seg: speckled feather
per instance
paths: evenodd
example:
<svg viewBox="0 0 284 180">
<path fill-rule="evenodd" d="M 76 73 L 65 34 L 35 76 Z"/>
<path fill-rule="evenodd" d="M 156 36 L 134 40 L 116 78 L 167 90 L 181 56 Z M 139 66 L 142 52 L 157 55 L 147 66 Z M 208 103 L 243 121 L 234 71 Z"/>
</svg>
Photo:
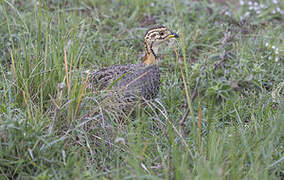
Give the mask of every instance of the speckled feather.
<svg viewBox="0 0 284 180">
<path fill-rule="evenodd" d="M 157 97 L 160 87 L 160 73 L 158 65 L 146 65 L 142 64 L 136 64 L 116 65 L 104 68 L 92 74 L 93 84 L 100 89 L 104 89 L 111 85 L 115 80 L 120 79 L 114 83 L 112 89 L 116 91 L 125 98 L 135 100 L 139 97 L 142 97 L 148 100 L 152 99 Z"/>
</svg>

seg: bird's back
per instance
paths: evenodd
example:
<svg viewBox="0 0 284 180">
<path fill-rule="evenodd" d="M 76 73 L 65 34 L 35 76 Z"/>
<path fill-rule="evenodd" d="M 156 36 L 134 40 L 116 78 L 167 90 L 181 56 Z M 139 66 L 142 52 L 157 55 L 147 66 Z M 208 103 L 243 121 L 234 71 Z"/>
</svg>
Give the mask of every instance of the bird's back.
<svg viewBox="0 0 284 180">
<path fill-rule="evenodd" d="M 116 65 L 101 69 L 93 74 L 93 86 L 100 88 L 98 89 L 103 89 L 108 88 L 114 90 L 119 96 L 124 98 L 131 99 L 144 98 L 148 100 L 156 97 L 159 91 L 160 87 L 160 73 L 158 65 L 133 64 L 128 64 L 126 65 Z"/>
</svg>

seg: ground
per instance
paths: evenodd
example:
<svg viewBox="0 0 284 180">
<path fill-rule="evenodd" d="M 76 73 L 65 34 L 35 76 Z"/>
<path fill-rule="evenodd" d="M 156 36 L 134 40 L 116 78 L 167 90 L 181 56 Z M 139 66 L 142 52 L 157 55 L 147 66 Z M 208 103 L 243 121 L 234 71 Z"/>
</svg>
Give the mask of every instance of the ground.
<svg viewBox="0 0 284 180">
<path fill-rule="evenodd" d="M 283 141 L 284 113 L 283 103 L 284 75 L 283 65 L 284 49 L 284 3 L 276 0 L 242 1 L 207 0 L 202 1 L 172 0 L 127 1 L 75 0 L 66 1 L 2 0 L 0 4 L 0 122 L 0 179 L 145 179 L 284 179 Z M 132 114 L 121 115 L 107 108 L 103 99 L 105 91 L 95 92 L 91 91 L 87 83 L 89 77 L 88 73 L 105 66 L 116 64 L 139 63 L 143 53 L 143 37 L 147 29 L 155 25 L 164 25 L 180 35 L 179 39 L 164 46 L 160 51 L 161 89 L 158 98 L 152 101 L 146 106 L 138 105 Z"/>
</svg>

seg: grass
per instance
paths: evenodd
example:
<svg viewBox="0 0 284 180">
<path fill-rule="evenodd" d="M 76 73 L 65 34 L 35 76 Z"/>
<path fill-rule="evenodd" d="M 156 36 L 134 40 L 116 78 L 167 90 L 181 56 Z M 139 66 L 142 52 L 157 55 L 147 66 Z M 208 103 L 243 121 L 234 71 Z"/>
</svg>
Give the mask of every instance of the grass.
<svg viewBox="0 0 284 180">
<path fill-rule="evenodd" d="M 245 0 L 243 5 L 236 1 L 190 1 L 109 1 L 102 3 L 96 0 L 46 1 L 16 1 L 1 0 L 0 5 L 0 133 L 0 179 L 120 179 L 284 179 L 283 156 L 283 121 L 284 117 L 283 100 L 283 54 L 284 44 L 283 3 L 271 1 L 257 1 L 265 7 L 259 9 Z M 87 71 L 114 64 L 138 63 L 143 51 L 142 39 L 147 28 L 157 24 L 163 24 L 180 34 L 181 38 L 161 51 L 162 87 L 158 98 L 145 107 L 137 107 L 135 115 L 124 118 L 124 122 L 119 122 L 115 113 L 102 109 L 104 117 L 93 114 L 94 109 L 100 109 L 103 95 L 99 93 L 93 93 L 85 86 L 88 79 Z M 188 106 L 191 111 L 180 128 L 180 122 Z M 196 98 L 190 99 L 193 92 L 197 92 Z M 178 59 L 173 49 L 177 49 Z"/>
</svg>

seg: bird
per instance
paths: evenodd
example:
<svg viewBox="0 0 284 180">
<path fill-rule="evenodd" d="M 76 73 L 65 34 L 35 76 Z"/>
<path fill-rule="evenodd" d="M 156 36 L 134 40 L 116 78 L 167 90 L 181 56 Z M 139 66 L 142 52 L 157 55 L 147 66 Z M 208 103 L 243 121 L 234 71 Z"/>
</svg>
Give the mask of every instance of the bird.
<svg viewBox="0 0 284 180">
<path fill-rule="evenodd" d="M 141 99 L 149 100 L 157 98 L 161 84 L 160 79 L 159 60 L 157 56 L 158 51 L 161 44 L 170 40 L 174 38 L 179 38 L 178 34 L 173 32 L 164 26 L 160 25 L 151 28 L 147 30 L 144 36 L 144 49 L 145 53 L 143 58 L 141 59 L 140 63 L 134 64 L 122 64 L 114 65 L 100 69 L 92 73 L 91 74 L 91 82 L 94 87 L 99 90 L 109 90 L 119 99 L 124 102 L 130 103 L 131 102 L 135 102 Z"/>
</svg>

